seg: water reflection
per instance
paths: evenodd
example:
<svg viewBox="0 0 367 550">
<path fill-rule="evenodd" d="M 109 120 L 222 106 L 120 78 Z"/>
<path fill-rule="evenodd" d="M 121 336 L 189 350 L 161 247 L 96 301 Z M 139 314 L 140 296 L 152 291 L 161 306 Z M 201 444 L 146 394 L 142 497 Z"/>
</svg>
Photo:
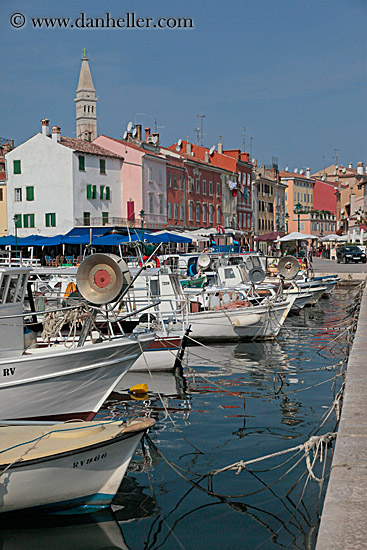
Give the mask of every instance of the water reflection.
<svg viewBox="0 0 367 550">
<path fill-rule="evenodd" d="M 51 550 L 106 550 L 119 549 L 128 550 L 121 529 L 112 512 L 104 511 L 94 514 L 88 514 L 76 516 L 50 516 L 43 517 L 25 514 L 17 515 L 12 518 L 2 518 L 0 525 L 0 547 L 4 550 Z"/>
</svg>

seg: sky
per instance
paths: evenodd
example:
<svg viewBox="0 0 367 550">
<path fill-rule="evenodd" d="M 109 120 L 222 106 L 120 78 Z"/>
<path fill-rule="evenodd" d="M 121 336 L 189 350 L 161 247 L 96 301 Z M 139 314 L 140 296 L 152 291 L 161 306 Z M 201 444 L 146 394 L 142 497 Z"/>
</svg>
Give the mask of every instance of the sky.
<svg viewBox="0 0 367 550">
<path fill-rule="evenodd" d="M 62 135 L 75 137 L 75 93 L 80 69 L 82 49 L 86 47 L 97 97 L 98 132 L 120 139 L 130 120 L 155 129 L 157 124 L 163 146 L 171 145 L 181 138 L 197 143 L 197 115 L 202 115 L 204 146 L 216 145 L 220 135 L 225 148 L 244 148 L 261 164 L 272 164 L 272 157 L 278 157 L 279 168 L 318 170 L 338 160 L 341 165 L 362 161 L 367 165 L 367 43 L 365 32 L 367 21 L 367 0 L 195 0 L 113 0 L 95 1 L 15 0 L 11 3 L 0 0 L 1 18 L 0 22 L 2 65 L 0 84 L 1 117 L 0 138 L 14 139 L 17 146 L 39 131 L 41 118 L 50 118 L 50 124 L 60 126 Z M 193 28 L 180 29 L 136 28 L 76 28 L 80 21 L 71 28 L 33 28 L 31 18 L 69 17 L 72 25 L 83 11 L 85 24 L 90 18 L 126 18 L 127 11 L 143 18 L 150 17 L 156 22 L 160 18 L 192 18 Z"/>
</svg>

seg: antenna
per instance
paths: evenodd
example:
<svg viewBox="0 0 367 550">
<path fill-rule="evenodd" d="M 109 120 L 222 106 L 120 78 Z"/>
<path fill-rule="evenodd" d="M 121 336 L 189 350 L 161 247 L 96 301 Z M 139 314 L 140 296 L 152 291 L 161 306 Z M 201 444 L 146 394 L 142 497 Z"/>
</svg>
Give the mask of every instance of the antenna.
<svg viewBox="0 0 367 550">
<path fill-rule="evenodd" d="M 250 154 L 250 157 L 252 157 L 252 151 L 253 137 L 250 137 L 250 152 L 249 150 Z"/>
<path fill-rule="evenodd" d="M 132 137 L 135 138 L 137 134 L 137 128 L 134 128 L 132 133 Z"/>
<path fill-rule="evenodd" d="M 205 134 L 204 135 L 203 128 L 203 117 L 204 119 L 206 115 L 199 115 L 198 113 L 197 118 L 197 128 L 193 130 L 196 132 L 197 136 L 197 143 L 201 142 L 200 145 L 203 146 L 203 138 Z"/>
<path fill-rule="evenodd" d="M 165 126 L 159 125 L 158 124 L 156 116 L 155 118 L 155 123 L 154 121 L 155 127 L 155 133 L 157 133 L 159 128 L 165 128 Z"/>
<path fill-rule="evenodd" d="M 323 168 L 325 174 L 326 166 L 326 156 L 324 155 L 322 155 L 323 161 Z"/>
<path fill-rule="evenodd" d="M 125 129 L 123 136 L 123 140 L 126 140 L 127 138 L 128 133 Z"/>
<path fill-rule="evenodd" d="M 338 163 L 339 155 L 338 155 L 340 151 L 339 149 L 335 148 L 334 151 L 335 151 L 335 155 L 336 165 L 338 165 Z"/>
<path fill-rule="evenodd" d="M 246 141 L 245 142 L 246 132 L 246 128 L 244 125 L 243 130 L 242 139 L 243 147 L 243 151 L 247 150 L 245 149 L 245 145 Z"/>
<path fill-rule="evenodd" d="M 127 132 L 130 132 L 132 130 L 133 126 L 133 125 L 132 121 L 130 121 L 127 126 Z"/>
<path fill-rule="evenodd" d="M 210 148 L 209 153 L 209 154 L 211 157 L 214 153 L 215 149 L 215 145 L 214 145 Z"/>
</svg>

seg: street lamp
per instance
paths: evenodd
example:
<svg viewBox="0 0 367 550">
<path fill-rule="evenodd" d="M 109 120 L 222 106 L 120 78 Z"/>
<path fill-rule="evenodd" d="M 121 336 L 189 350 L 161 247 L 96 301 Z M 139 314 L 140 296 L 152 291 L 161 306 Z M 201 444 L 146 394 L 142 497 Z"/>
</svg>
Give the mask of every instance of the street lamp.
<svg viewBox="0 0 367 550">
<path fill-rule="evenodd" d="M 294 212 L 298 217 L 298 232 L 300 232 L 300 215 L 302 211 L 302 204 L 298 202 L 295 206 L 294 208 Z"/>
<path fill-rule="evenodd" d="M 288 234 L 288 224 L 289 216 L 288 211 L 285 215 L 286 231 Z"/>
<path fill-rule="evenodd" d="M 15 214 L 13 217 L 14 222 L 15 226 L 15 247 L 16 257 L 17 255 L 17 233 L 18 223 L 20 215 L 19 214 Z"/>
</svg>

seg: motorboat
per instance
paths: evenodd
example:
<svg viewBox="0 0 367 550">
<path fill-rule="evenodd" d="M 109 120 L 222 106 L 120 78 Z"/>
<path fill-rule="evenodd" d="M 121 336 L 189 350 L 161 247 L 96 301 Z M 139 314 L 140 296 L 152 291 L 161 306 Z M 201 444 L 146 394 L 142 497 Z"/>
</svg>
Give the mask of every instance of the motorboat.
<svg viewBox="0 0 367 550">
<path fill-rule="evenodd" d="M 119 421 L 107 422 L 74 422 L 51 425 L 24 425 L 0 426 L 0 476 L 1 484 L 0 513 L 19 511 L 55 512 L 68 510 L 79 511 L 89 511 L 109 506 L 114 498 L 137 446 L 142 437 L 155 422 L 150 417 L 125 423 Z"/>
</svg>

